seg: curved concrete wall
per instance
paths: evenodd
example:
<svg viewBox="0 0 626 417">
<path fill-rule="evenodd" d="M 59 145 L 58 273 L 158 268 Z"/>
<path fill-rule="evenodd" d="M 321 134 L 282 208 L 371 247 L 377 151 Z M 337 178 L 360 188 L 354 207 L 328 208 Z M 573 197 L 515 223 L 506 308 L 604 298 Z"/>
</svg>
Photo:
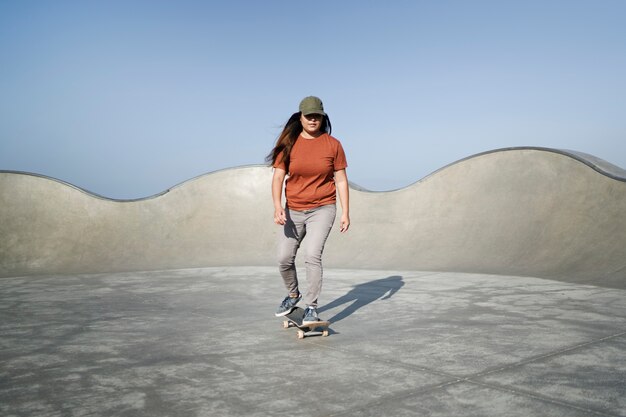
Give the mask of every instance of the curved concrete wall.
<svg viewBox="0 0 626 417">
<path fill-rule="evenodd" d="M 533 276 L 619 287 L 626 287 L 626 188 L 625 171 L 588 155 L 542 148 L 510 148 L 479 154 L 450 165 L 403 189 L 386 192 L 370 192 L 354 186 L 351 192 L 352 227 L 348 234 L 341 235 L 335 228 L 327 244 L 326 266 L 351 268 L 440 270 Z M 57 180 L 25 173 L 0 171 L 0 277 L 37 274 L 104 272 L 235 265 L 275 265 L 275 238 L 281 229 L 273 224 L 270 191 L 271 170 L 263 166 L 249 166 L 214 172 L 188 181 L 154 197 L 132 201 L 117 201 L 99 197 Z"/>
</svg>

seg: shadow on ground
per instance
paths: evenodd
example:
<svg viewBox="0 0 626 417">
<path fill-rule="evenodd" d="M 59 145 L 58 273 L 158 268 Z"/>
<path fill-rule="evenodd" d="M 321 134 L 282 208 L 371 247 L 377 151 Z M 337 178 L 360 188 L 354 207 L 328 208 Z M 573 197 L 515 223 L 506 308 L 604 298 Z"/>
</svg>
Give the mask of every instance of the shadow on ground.
<svg viewBox="0 0 626 417">
<path fill-rule="evenodd" d="M 319 308 L 320 313 L 337 307 L 347 303 L 351 303 L 341 311 L 332 317 L 328 319 L 331 323 L 335 323 L 349 316 L 361 308 L 377 300 L 382 300 L 391 298 L 396 293 L 397 293 L 404 284 L 403 277 L 395 275 L 375 280 L 353 286 L 349 292 L 326 305 Z"/>
</svg>

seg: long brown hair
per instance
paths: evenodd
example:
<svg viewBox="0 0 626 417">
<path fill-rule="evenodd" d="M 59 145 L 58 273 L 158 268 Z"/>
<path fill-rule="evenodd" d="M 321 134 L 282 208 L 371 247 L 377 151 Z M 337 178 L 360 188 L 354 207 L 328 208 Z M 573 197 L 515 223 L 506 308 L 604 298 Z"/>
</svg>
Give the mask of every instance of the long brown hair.
<svg viewBox="0 0 626 417">
<path fill-rule="evenodd" d="M 301 112 L 296 112 L 289 118 L 277 140 L 276 145 L 266 157 L 265 159 L 272 167 L 276 162 L 282 152 L 283 156 L 280 162 L 284 162 L 286 170 L 289 173 L 290 154 L 293 147 L 303 129 L 300 120 L 301 116 Z M 332 128 L 328 115 L 324 115 L 320 130 L 328 134 L 331 134 Z"/>
</svg>

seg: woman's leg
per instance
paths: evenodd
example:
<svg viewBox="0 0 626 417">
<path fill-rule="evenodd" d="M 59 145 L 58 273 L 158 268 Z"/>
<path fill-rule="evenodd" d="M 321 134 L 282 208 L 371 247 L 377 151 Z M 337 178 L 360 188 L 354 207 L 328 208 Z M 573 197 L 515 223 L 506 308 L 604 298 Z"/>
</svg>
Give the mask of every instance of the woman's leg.
<svg viewBox="0 0 626 417">
<path fill-rule="evenodd" d="M 306 233 L 305 224 L 305 217 L 304 212 L 286 209 L 287 221 L 283 228 L 283 232 L 279 234 L 278 251 L 278 258 L 279 270 L 284 282 L 286 288 L 290 295 L 294 295 L 299 293 L 298 281 L 295 263 L 296 254 L 303 237 Z"/>
<path fill-rule="evenodd" d="M 317 307 L 318 298 L 321 293 L 323 278 L 322 255 L 326 241 L 332 228 L 336 214 L 336 206 L 334 204 L 322 206 L 306 212 L 306 232 L 307 238 L 305 258 L 307 281 L 307 290 L 304 296 L 304 303 L 306 306 Z"/>
</svg>

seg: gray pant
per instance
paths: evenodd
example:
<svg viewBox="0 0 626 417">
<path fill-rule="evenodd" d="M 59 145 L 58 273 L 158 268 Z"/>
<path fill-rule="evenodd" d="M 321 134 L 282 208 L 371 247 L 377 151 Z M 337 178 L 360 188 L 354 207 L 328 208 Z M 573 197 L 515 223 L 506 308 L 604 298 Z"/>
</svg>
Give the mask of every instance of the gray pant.
<svg viewBox="0 0 626 417">
<path fill-rule="evenodd" d="M 336 204 L 331 204 L 304 211 L 286 209 L 287 222 L 284 226 L 283 233 L 279 234 L 278 253 L 279 270 L 284 281 L 286 287 L 290 294 L 299 293 L 298 280 L 295 263 L 296 254 L 304 237 L 308 235 L 304 257 L 306 269 L 307 290 L 303 297 L 303 301 L 306 306 L 316 307 L 322 286 L 322 255 L 325 243 L 335 220 L 336 212 Z"/>
</svg>

